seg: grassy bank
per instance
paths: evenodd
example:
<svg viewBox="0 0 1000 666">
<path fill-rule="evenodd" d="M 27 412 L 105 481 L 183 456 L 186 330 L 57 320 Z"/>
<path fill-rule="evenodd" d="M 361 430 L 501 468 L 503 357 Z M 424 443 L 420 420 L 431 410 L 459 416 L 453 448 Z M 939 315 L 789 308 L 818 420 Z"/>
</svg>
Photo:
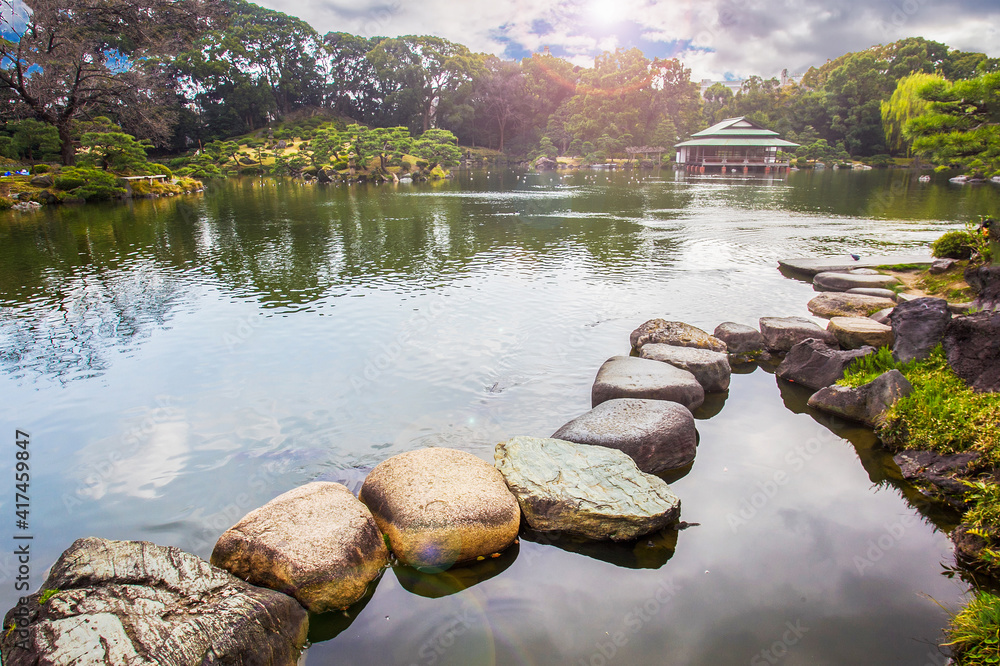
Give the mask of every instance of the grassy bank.
<svg viewBox="0 0 1000 666">
<path fill-rule="evenodd" d="M 876 433 L 893 450 L 928 450 L 943 455 L 967 452 L 978 454 L 962 480 L 967 486 L 962 523 L 952 536 L 959 556 L 966 566 L 995 580 L 1000 577 L 1000 471 L 1000 395 L 976 392 L 952 371 L 940 344 L 926 359 L 902 363 L 895 362 L 889 349 L 884 347 L 852 364 L 839 384 L 854 387 L 864 385 L 890 369 L 898 369 L 913 386 L 913 391 L 890 406 Z M 970 603 L 952 618 L 947 630 L 956 665 L 971 666 L 1000 663 L 1000 597 L 979 589 Z"/>
</svg>

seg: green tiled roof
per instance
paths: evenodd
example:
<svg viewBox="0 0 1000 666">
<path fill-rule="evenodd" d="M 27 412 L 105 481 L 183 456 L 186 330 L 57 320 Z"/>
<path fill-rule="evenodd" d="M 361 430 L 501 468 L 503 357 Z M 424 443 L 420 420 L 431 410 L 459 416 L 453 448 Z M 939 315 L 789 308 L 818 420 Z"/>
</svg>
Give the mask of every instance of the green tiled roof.
<svg viewBox="0 0 1000 666">
<path fill-rule="evenodd" d="M 693 134 L 691 140 L 676 144 L 676 147 L 695 146 L 710 146 L 795 147 L 799 145 L 779 138 L 778 133 L 764 128 L 749 120 L 744 117 L 727 118 L 709 128 Z"/>
</svg>

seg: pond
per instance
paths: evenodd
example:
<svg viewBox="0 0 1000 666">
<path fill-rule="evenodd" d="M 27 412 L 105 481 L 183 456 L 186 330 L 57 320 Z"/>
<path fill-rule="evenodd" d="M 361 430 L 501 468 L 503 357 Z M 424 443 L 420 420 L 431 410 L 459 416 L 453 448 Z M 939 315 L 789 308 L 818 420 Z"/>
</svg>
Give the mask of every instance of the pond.
<svg viewBox="0 0 1000 666">
<path fill-rule="evenodd" d="M 712 329 L 723 320 L 755 325 L 760 316 L 807 315 L 812 286 L 779 274 L 777 259 L 805 255 L 925 252 L 929 242 L 973 216 L 1000 209 L 998 188 L 919 183 L 909 172 L 798 172 L 779 177 L 689 176 L 667 172 L 541 174 L 495 171 L 460 172 L 454 180 L 409 185 L 328 187 L 289 181 L 233 180 L 214 185 L 202 196 L 54 209 L 0 217 L 0 403 L 6 430 L 31 432 L 32 590 L 59 553 L 81 536 L 148 540 L 208 557 L 218 536 L 246 513 L 287 490 L 313 480 L 338 480 L 358 488 L 366 469 L 397 453 L 433 445 L 461 448 L 491 462 L 495 443 L 516 435 L 546 436 L 590 408 L 590 385 L 603 360 L 629 351 L 629 333 L 648 318 L 661 317 Z M 936 646 L 948 613 L 962 603 L 967 586 L 942 574 L 954 563 L 946 534 L 956 518 L 909 487 L 870 431 L 821 416 L 804 405 L 809 394 L 752 365 L 697 413 L 700 444 L 692 469 L 669 477 L 690 527 L 616 546 L 522 532 L 519 544 L 494 561 L 433 576 L 402 568 L 386 570 L 371 595 L 347 612 L 313 617 L 306 663 L 383 664 L 942 664 Z M 14 556 L 0 555 L 0 603 L 14 606 Z M 10 445 L 0 473 L 12 479 L 14 456 Z M 0 508 L 13 514 L 13 497 L 4 496 Z"/>
</svg>

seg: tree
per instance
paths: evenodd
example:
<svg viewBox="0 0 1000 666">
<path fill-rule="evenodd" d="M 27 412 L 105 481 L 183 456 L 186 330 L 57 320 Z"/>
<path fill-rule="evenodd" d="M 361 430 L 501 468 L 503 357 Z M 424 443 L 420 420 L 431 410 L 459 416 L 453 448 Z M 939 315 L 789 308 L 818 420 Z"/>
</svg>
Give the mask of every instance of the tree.
<svg viewBox="0 0 1000 666">
<path fill-rule="evenodd" d="M 122 132 L 86 132 L 81 138 L 81 144 L 100 165 L 105 171 L 112 170 L 117 172 L 130 171 L 141 169 L 146 163 L 146 148 L 152 146 L 148 141 L 140 142 L 130 135 Z"/>
<path fill-rule="evenodd" d="M 13 96 L 26 115 L 57 128 L 63 164 L 70 165 L 75 159 L 72 130 L 73 121 L 103 112 L 117 117 L 138 134 L 161 141 L 166 140 L 173 119 L 170 109 L 172 84 L 163 57 L 179 50 L 205 22 L 208 13 L 200 0 L 27 0 L 30 10 L 23 25 L 8 24 L 0 41 L 0 89 Z"/>
<path fill-rule="evenodd" d="M 704 100 L 704 112 L 706 120 L 710 124 L 714 124 L 722 120 L 726 117 L 726 110 L 735 95 L 730 87 L 717 82 L 707 88 L 703 96 Z"/>
<path fill-rule="evenodd" d="M 942 166 L 956 164 L 968 170 L 986 175 L 1000 173 L 1000 71 L 953 83 L 943 80 L 930 81 L 920 89 L 919 96 L 929 103 L 928 112 L 910 120 L 905 128 L 914 138 L 913 147 L 915 151 L 926 154 L 936 163 Z"/>
<path fill-rule="evenodd" d="M 930 103 L 919 96 L 919 91 L 929 83 L 944 80 L 939 75 L 915 72 L 899 80 L 896 88 L 889 100 L 881 103 L 881 115 L 888 145 L 891 150 L 905 152 L 910 156 L 912 137 L 905 131 L 910 120 L 924 114 Z"/>
<path fill-rule="evenodd" d="M 508 129 L 520 126 L 526 119 L 528 113 L 525 75 L 517 63 L 500 60 L 494 56 L 486 61 L 485 72 L 476 83 L 475 101 L 479 112 L 490 120 L 491 124 L 495 124 L 498 135 L 498 150 L 503 153 Z"/>
<path fill-rule="evenodd" d="M 58 133 L 54 127 L 33 119 L 26 119 L 16 123 L 13 127 L 11 146 L 16 156 L 31 161 L 38 159 L 43 159 L 60 153 L 60 145 Z"/>
</svg>

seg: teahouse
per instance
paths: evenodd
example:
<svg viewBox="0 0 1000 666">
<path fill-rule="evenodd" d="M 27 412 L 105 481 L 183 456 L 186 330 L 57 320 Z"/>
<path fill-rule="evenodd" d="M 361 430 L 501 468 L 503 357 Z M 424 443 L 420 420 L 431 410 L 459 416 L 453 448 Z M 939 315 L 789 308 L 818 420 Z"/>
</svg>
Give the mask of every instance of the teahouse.
<svg viewBox="0 0 1000 666">
<path fill-rule="evenodd" d="M 696 170 L 702 173 L 708 170 L 735 171 L 740 168 L 744 173 L 752 169 L 768 172 L 789 168 L 788 159 L 778 160 L 778 151 L 794 148 L 800 145 L 780 138 L 777 132 L 762 127 L 744 117 L 736 117 L 724 120 L 709 128 L 693 134 L 691 139 L 677 144 L 676 162 L 690 170 Z"/>
</svg>

